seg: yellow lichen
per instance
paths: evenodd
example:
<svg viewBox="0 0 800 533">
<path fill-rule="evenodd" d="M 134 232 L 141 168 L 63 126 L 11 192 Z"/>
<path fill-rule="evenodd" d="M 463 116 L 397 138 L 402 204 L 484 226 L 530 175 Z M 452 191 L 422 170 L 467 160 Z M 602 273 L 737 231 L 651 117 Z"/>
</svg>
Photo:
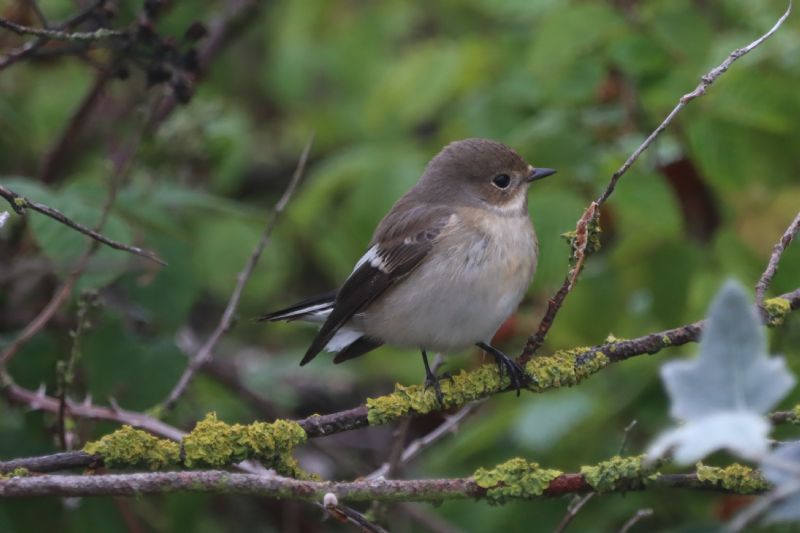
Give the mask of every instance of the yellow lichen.
<svg viewBox="0 0 800 533">
<path fill-rule="evenodd" d="M 290 454 L 291 449 L 305 441 L 307 437 L 306 433 L 295 421 L 279 420 L 273 423 L 254 422 L 248 425 L 235 424 L 230 425 L 218 420 L 212 412 L 203 420 L 197 423 L 193 431 L 183 438 L 184 462 L 187 467 L 202 466 L 218 467 L 232 464 L 248 459 L 259 460 L 274 468 L 281 474 L 296 476 L 301 472 Z"/>
<path fill-rule="evenodd" d="M 769 490 L 771 487 L 760 472 L 749 467 L 736 463 L 730 465 L 724 468 L 708 466 L 698 463 L 697 466 L 697 477 L 699 481 L 713 484 L 717 486 L 738 494 L 751 494 L 760 493 Z"/>
<path fill-rule="evenodd" d="M 405 386 L 397 384 L 393 393 L 382 397 L 367 399 L 368 419 L 371 425 L 384 424 L 410 413 L 423 414 L 441 409 L 432 386 L 426 389 L 420 385 Z M 457 374 L 450 379 L 441 379 L 440 384 L 444 406 L 447 408 L 461 405 L 482 398 L 506 388 L 510 385 L 509 377 L 505 374 L 501 383 L 496 365 L 485 365 L 471 372 L 463 371 Z"/>
<path fill-rule="evenodd" d="M 527 389 L 538 392 L 553 388 L 575 385 L 583 379 L 609 364 L 609 358 L 601 351 L 594 351 L 588 348 L 578 348 L 559 351 L 550 356 L 536 358 L 528 362 L 524 369 L 528 380 Z M 442 409 L 432 388 L 426 389 L 420 385 L 405 386 L 397 384 L 393 393 L 380 397 L 367 399 L 368 417 L 370 425 L 381 425 L 411 413 L 423 414 Z M 511 379 L 505 374 L 501 382 L 496 365 L 485 365 L 473 371 L 463 371 L 449 379 L 440 381 L 444 407 L 451 408 L 491 395 L 509 387 Z"/>
<path fill-rule="evenodd" d="M 493 504 L 501 504 L 512 499 L 528 498 L 539 496 L 548 488 L 551 481 L 563 473 L 557 470 L 541 468 L 537 463 L 530 463 L 520 458 L 514 458 L 489 470 L 480 468 L 473 474 L 473 479 L 478 486 L 486 489 L 486 499 Z"/>
<path fill-rule="evenodd" d="M 180 447 L 178 443 L 165 439 L 161 439 L 143 431 L 125 425 L 117 431 L 103 437 L 99 440 L 87 443 L 82 450 L 90 455 L 101 455 L 106 466 L 113 467 L 131 468 L 143 466 L 155 470 L 179 463 L 180 453 Z"/>
<path fill-rule="evenodd" d="M 767 324 L 770 326 L 778 326 L 783 324 L 786 316 L 791 310 L 791 303 L 785 298 L 778 297 L 765 300 L 764 299 L 763 306 L 767 314 Z"/>
<path fill-rule="evenodd" d="M 534 358 L 526 364 L 525 370 L 531 381 L 529 388 L 534 391 L 539 392 L 549 389 L 575 385 L 585 378 L 609 364 L 609 358 L 602 352 L 583 347 L 579 347 L 574 349 L 558 351 L 550 356 Z"/>
<path fill-rule="evenodd" d="M 29 469 L 22 467 L 18 467 L 6 472 L 0 472 L 0 479 L 11 479 L 17 477 L 26 477 L 30 475 Z"/>
<path fill-rule="evenodd" d="M 800 424 L 800 404 L 796 404 L 791 410 L 791 413 L 789 419 L 788 417 L 788 422 L 792 424 Z"/>
<path fill-rule="evenodd" d="M 587 483 L 598 492 L 606 492 L 615 490 L 639 488 L 655 477 L 651 468 L 644 466 L 643 461 L 645 455 L 640 456 L 626 457 L 615 456 L 594 466 L 582 466 L 580 471 Z"/>
</svg>

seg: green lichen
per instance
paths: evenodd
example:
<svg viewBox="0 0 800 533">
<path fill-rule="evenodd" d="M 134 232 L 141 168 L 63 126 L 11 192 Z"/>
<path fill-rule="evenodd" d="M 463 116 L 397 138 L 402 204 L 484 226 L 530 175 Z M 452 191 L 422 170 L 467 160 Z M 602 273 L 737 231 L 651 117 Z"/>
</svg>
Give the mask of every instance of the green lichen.
<svg viewBox="0 0 800 533">
<path fill-rule="evenodd" d="M 643 462 L 645 455 L 626 457 L 615 456 L 594 466 L 582 466 L 580 471 L 587 483 L 598 492 L 607 492 L 616 490 L 633 489 L 640 488 L 656 477 L 651 467 L 646 466 Z"/>
<path fill-rule="evenodd" d="M 667 335 L 663 335 L 661 338 L 661 342 L 664 346 L 668 346 L 672 345 L 672 341 L 670 337 Z"/>
<path fill-rule="evenodd" d="M 549 389 L 575 385 L 581 381 L 609 364 L 609 359 L 603 352 L 584 347 L 579 347 L 567 350 L 560 350 L 550 356 L 534 358 L 526 364 L 525 370 L 531 381 L 529 387 L 532 391 L 539 392 Z"/>
<path fill-rule="evenodd" d="M 234 424 L 230 425 L 218 420 L 215 414 L 211 413 L 203 420 L 197 423 L 193 431 L 183 439 L 184 455 L 184 464 L 188 467 L 202 466 L 219 467 L 236 463 L 248 459 L 252 459 L 262 461 L 282 474 L 294 477 L 310 477 L 300 470 L 290 453 L 291 449 L 305 441 L 307 436 L 304 430 L 295 421 L 279 420 L 273 423 L 255 422 L 248 425 Z"/>
<path fill-rule="evenodd" d="M 800 424 L 800 404 L 796 404 L 791 410 L 791 414 L 787 420 L 789 423 L 797 425 Z"/>
<path fill-rule="evenodd" d="M 473 479 L 478 486 L 486 489 L 486 499 L 492 504 L 501 504 L 511 500 L 539 496 L 548 488 L 551 481 L 563 473 L 557 470 L 541 468 L 537 463 L 530 463 L 520 458 L 514 458 L 489 470 L 480 468 L 473 474 Z"/>
<path fill-rule="evenodd" d="M 22 210 L 23 210 L 29 206 L 28 200 L 27 199 L 23 197 L 18 196 L 14 198 L 14 204 L 17 211 Z"/>
<path fill-rule="evenodd" d="M 11 479 L 17 477 L 26 477 L 30 475 L 29 469 L 22 467 L 18 467 L 14 469 L 7 472 L 0 472 L 0 479 L 6 479 L 4 480 Z"/>
<path fill-rule="evenodd" d="M 162 469 L 167 466 L 178 464 L 180 457 L 180 444 L 166 439 L 161 439 L 143 431 L 125 425 L 117 431 L 103 437 L 99 440 L 87 443 L 82 450 L 88 454 L 101 456 L 106 466 L 121 468 L 146 467 L 152 470 Z"/>
<path fill-rule="evenodd" d="M 772 487 L 764 478 L 760 472 L 749 467 L 736 463 L 730 465 L 724 468 L 708 466 L 698 463 L 697 466 L 697 477 L 699 481 L 714 484 L 717 486 L 738 494 L 751 494 L 760 493 L 768 490 Z"/>
<path fill-rule="evenodd" d="M 786 316 L 791 310 L 791 303 L 785 298 L 777 297 L 765 300 L 764 299 L 763 306 L 767 314 L 767 325 L 775 327 L 783 324 Z"/>
<path fill-rule="evenodd" d="M 550 356 L 536 358 L 528 362 L 524 367 L 528 380 L 527 389 L 536 392 L 540 392 L 548 389 L 573 385 L 607 365 L 610 359 L 602 352 L 585 348 L 557 351 Z M 433 388 L 426 389 L 420 385 L 405 386 L 397 384 L 393 393 L 380 397 L 367 399 L 368 417 L 370 425 L 378 425 L 385 424 L 411 413 L 424 414 L 441 409 Z M 441 380 L 440 384 L 445 408 L 457 407 L 472 401 L 486 397 L 509 387 L 511 381 L 507 375 L 500 379 L 496 365 L 485 365 L 474 371 L 462 371 L 451 379 Z"/>
<path fill-rule="evenodd" d="M 426 389 L 420 385 L 405 386 L 397 384 L 393 393 L 380 397 L 367 399 L 368 417 L 370 425 L 378 425 L 387 423 L 412 412 L 422 414 L 440 410 L 434 389 L 430 387 Z M 458 406 L 490 395 L 510 386 L 510 378 L 505 374 L 501 382 L 495 365 L 485 365 L 474 371 L 463 371 L 457 374 L 450 379 L 441 379 L 440 384 L 445 408 Z"/>
<path fill-rule="evenodd" d="M 599 217 L 596 216 L 590 220 L 587 226 L 587 240 L 584 255 L 587 256 L 597 252 L 601 249 L 600 233 L 602 232 L 599 222 Z M 577 232 L 574 230 L 560 234 L 566 240 L 571 250 L 570 259 L 570 266 L 575 266 L 577 259 Z"/>
</svg>

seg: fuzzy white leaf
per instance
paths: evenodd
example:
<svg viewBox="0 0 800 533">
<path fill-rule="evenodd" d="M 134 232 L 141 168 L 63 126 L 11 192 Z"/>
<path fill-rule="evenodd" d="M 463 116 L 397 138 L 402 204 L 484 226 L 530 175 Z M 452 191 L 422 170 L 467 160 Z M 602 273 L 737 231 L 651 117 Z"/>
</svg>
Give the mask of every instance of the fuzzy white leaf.
<svg viewBox="0 0 800 533">
<path fill-rule="evenodd" d="M 765 477 L 776 487 L 775 492 L 783 491 L 800 486 L 800 442 L 785 443 L 774 450 L 761 464 L 761 469 Z M 770 508 L 764 519 L 765 523 L 800 521 L 800 490 L 790 491 L 785 498 L 781 499 Z"/>
<path fill-rule="evenodd" d="M 648 460 L 653 461 L 671 452 L 674 461 L 679 464 L 692 464 L 713 452 L 725 449 L 743 458 L 753 459 L 763 456 L 768 450 L 768 436 L 771 426 L 759 415 L 746 411 L 723 412 L 688 422 L 684 425 L 668 431 L 657 438 L 647 451 Z"/>
<path fill-rule="evenodd" d="M 738 282 L 728 281 L 712 302 L 707 323 L 701 339 L 698 356 L 694 360 L 669 362 L 662 366 L 661 374 L 671 400 L 671 415 L 678 420 L 693 420 L 721 411 L 748 410 L 764 414 L 786 395 L 796 382 L 781 357 L 768 358 L 764 329 L 743 287 Z"/>
<path fill-rule="evenodd" d="M 758 458 L 767 452 L 769 426 L 761 417 L 790 391 L 796 381 L 781 357 L 768 357 L 764 329 L 743 287 L 737 282 L 729 281 L 722 288 L 712 303 L 697 357 L 691 360 L 669 362 L 662 366 L 661 375 L 671 401 L 671 415 L 676 419 L 685 421 L 686 425 L 670 431 L 658 438 L 648 451 L 648 455 L 652 460 L 673 449 L 677 463 L 693 463 L 715 450 L 726 449 L 747 459 Z"/>
</svg>

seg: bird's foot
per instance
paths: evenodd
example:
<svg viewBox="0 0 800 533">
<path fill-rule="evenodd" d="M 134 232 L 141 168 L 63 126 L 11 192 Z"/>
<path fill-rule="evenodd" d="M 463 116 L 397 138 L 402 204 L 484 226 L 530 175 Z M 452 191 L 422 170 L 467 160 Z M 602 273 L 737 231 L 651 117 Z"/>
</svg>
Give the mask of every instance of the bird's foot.
<svg viewBox="0 0 800 533">
<path fill-rule="evenodd" d="M 505 373 L 508 373 L 511 385 L 515 389 L 518 397 L 527 379 L 524 370 L 512 359 L 499 350 L 486 343 L 481 342 L 476 345 L 481 348 L 494 357 L 497 365 L 501 382 Z"/>
<path fill-rule="evenodd" d="M 443 392 L 441 391 L 440 380 L 447 379 L 452 383 L 453 379 L 452 375 L 448 372 L 444 372 L 438 376 L 432 372 L 426 374 L 424 385 L 424 390 L 427 390 L 432 387 L 435 392 L 436 398 L 440 408 L 445 409 L 444 400 Z"/>
</svg>

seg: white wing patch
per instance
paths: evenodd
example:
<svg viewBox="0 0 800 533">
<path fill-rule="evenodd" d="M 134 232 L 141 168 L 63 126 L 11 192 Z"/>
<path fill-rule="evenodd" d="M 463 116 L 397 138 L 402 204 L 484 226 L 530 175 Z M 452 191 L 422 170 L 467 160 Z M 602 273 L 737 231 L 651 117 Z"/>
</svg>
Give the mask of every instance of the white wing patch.
<svg viewBox="0 0 800 533">
<path fill-rule="evenodd" d="M 326 346 L 325 350 L 329 352 L 339 352 L 363 336 L 363 333 L 345 326 L 345 327 L 340 328 Z"/>
<path fill-rule="evenodd" d="M 379 252 L 378 245 L 374 245 L 361 257 L 354 267 L 353 272 L 359 269 L 363 264 L 368 263 L 373 267 L 385 272 L 387 272 L 385 263 Z"/>
</svg>

